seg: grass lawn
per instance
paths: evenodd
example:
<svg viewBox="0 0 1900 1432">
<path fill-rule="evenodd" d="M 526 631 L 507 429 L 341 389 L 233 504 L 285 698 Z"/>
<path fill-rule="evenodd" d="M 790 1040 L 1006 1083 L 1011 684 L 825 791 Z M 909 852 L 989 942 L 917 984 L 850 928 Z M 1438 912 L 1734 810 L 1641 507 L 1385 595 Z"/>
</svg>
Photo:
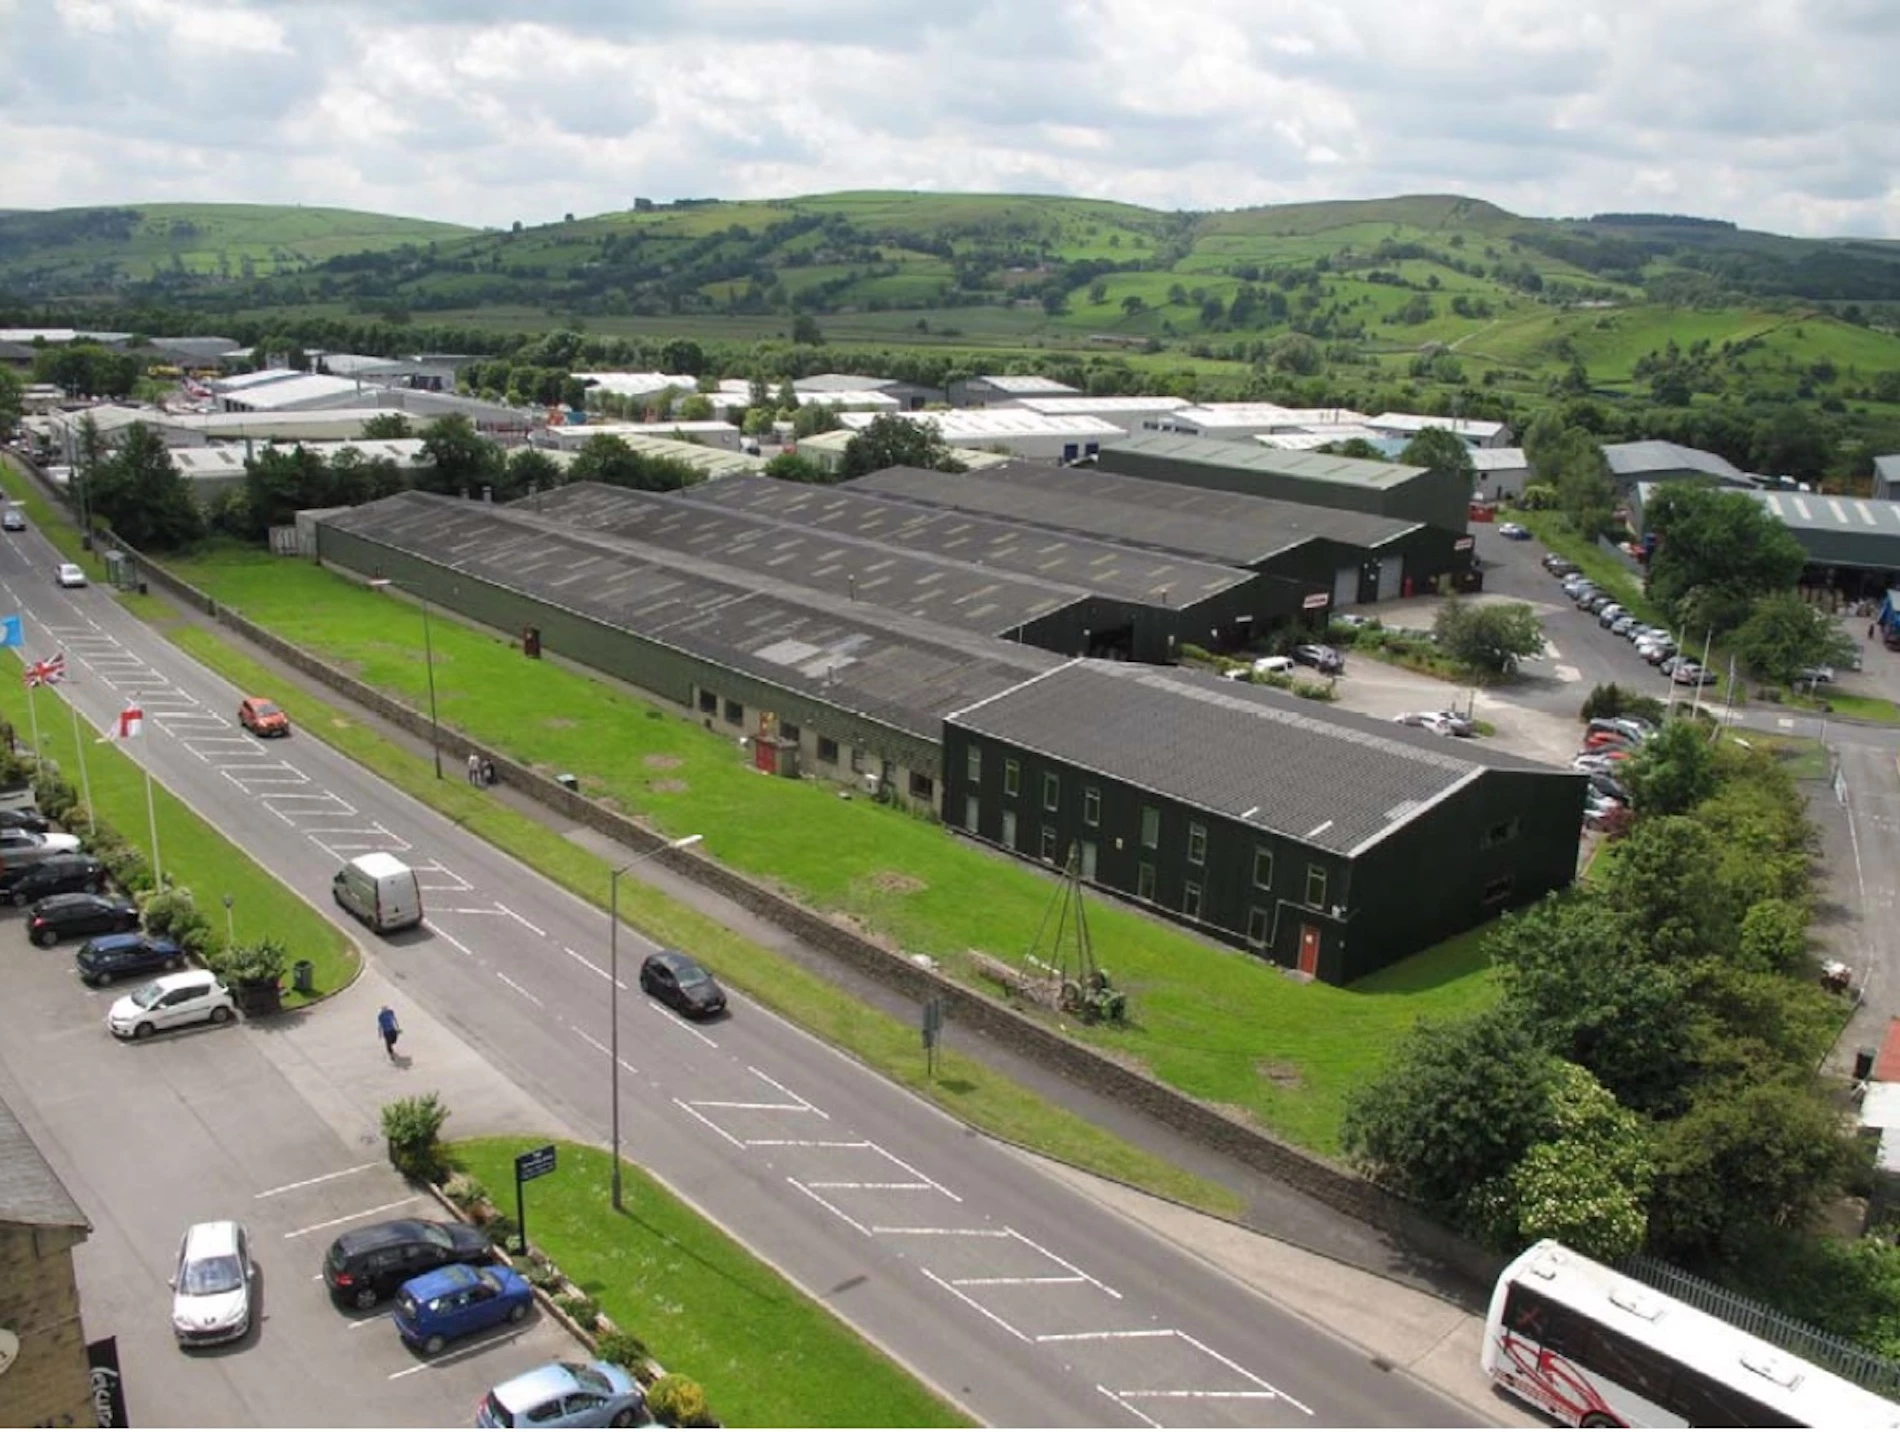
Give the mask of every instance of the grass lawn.
<svg viewBox="0 0 1900 1432">
<path fill-rule="evenodd" d="M 739 759 L 730 741 L 652 707 L 638 696 L 552 662 L 541 662 L 524 681 L 523 658 L 498 637 L 445 619 L 434 626 L 436 684 L 441 720 L 543 771 L 573 771 L 589 794 L 606 797 L 671 836 L 701 832 L 709 856 L 795 893 L 818 908 L 842 912 L 909 951 L 927 953 L 964 975 L 971 948 L 1018 960 L 1027 952 L 1057 887 L 1022 864 L 961 845 L 934 824 L 891 807 L 841 799 L 829 785 L 764 778 Z M 1072 1031 L 1144 1065 L 1156 1076 L 1204 1099 L 1244 1110 L 1297 1144 L 1333 1152 L 1344 1103 L 1421 1011 L 1448 1002 L 1470 1006 L 1491 998 L 1488 973 L 1474 962 L 1428 1000 L 1367 999 L 1358 991 L 1290 981 L 1267 964 L 1098 900 L 1089 914 L 1098 959 L 1130 995 L 1130 1025 Z M 421 624 L 413 610 L 304 562 L 228 548 L 171 564 L 178 574 L 236 610 L 419 707 L 426 703 Z M 329 721 L 301 716 L 289 693 L 220 666 L 240 686 L 268 685 L 302 725 L 330 737 Z M 717 960 L 727 935 L 709 924 L 704 938 L 681 941 Z M 208 660 L 195 635 L 186 634 L 187 649 Z"/>
<path fill-rule="evenodd" d="M 292 960 L 309 959 L 314 966 L 314 998 L 332 993 L 350 983 L 360 967 L 360 954 L 344 934 L 157 782 L 152 783 L 162 869 L 176 885 L 190 889 L 211 924 L 211 938 L 220 945 L 227 938 L 223 896 L 231 895 L 230 927 L 241 944 L 270 935 L 283 942 Z M 95 744 L 90 727 L 80 721 L 86 771 L 96 815 L 150 858 L 150 841 L 143 770 L 113 744 Z M 68 706 L 55 692 L 42 691 L 33 696 L 44 753 L 77 788 L 81 782 Z M 0 709 L 25 740 L 31 732 L 26 691 L 1 682 Z M 284 1003 L 289 1008 L 309 1002 L 285 982 Z"/>
<path fill-rule="evenodd" d="M 1826 714 L 1851 720 L 1884 725 L 1900 725 L 1900 706 L 1885 698 L 1830 691 L 1822 698 L 1791 694 L 1784 697 L 1784 704 L 1796 709 L 1822 713 L 1825 706 Z"/>
<path fill-rule="evenodd" d="M 1725 733 L 1725 739 L 1758 750 L 1765 750 L 1774 755 L 1791 777 L 1797 780 L 1826 780 L 1832 773 L 1832 758 L 1828 749 L 1819 739 L 1754 731 L 1731 731 Z"/>
<path fill-rule="evenodd" d="M 699 1382 L 723 1425 L 745 1427 L 945 1427 L 972 1424 L 819 1305 L 631 1165 L 624 1165 L 625 1212 L 615 1215 L 610 1204 L 611 1155 L 583 1145 L 560 1143 L 556 1172 L 527 1186 L 529 1237 L 622 1328 L 640 1337 L 661 1365 Z M 513 1156 L 540 1138 L 486 1138 L 453 1144 L 451 1163 L 481 1181 L 499 1207 L 512 1216 Z"/>
</svg>

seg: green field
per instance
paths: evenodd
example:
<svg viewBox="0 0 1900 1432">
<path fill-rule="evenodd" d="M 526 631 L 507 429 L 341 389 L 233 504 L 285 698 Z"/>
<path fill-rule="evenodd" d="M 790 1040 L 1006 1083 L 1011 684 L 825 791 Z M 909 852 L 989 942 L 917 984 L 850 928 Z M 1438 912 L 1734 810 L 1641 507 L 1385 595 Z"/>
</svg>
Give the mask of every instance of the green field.
<svg viewBox="0 0 1900 1432">
<path fill-rule="evenodd" d="M 623 1213 L 611 1211 L 611 1156 L 594 1148 L 561 1141 L 555 1171 L 526 1188 L 530 1239 L 622 1329 L 642 1339 L 657 1363 L 701 1384 L 721 1425 L 739 1427 L 945 1427 L 971 1425 L 970 1420 L 891 1361 L 823 1307 L 632 1165 L 623 1163 Z M 451 1164 L 477 1179 L 512 1217 L 513 1156 L 543 1138 L 477 1138 L 449 1146 Z"/>
<path fill-rule="evenodd" d="M 345 934 L 223 836 L 211 822 L 154 781 L 152 790 L 160 867 L 172 883 L 189 890 L 210 923 L 214 942 L 223 946 L 230 932 L 241 945 L 269 937 L 282 941 L 291 960 L 310 960 L 314 967 L 314 999 L 331 994 L 348 984 L 360 969 L 360 954 Z M 28 742 L 37 721 L 42 753 L 77 790 L 89 790 L 95 813 L 150 860 L 153 853 L 143 770 L 114 743 L 100 743 L 91 727 L 81 720 L 76 741 L 71 709 L 55 690 L 31 695 L 7 682 L 0 686 L 0 712 Z M 307 1002 L 306 997 L 286 987 L 283 1002 L 291 1008 Z M 223 900 L 231 899 L 228 923 Z M 70 679 L 85 680 L 82 668 Z"/>
<path fill-rule="evenodd" d="M 937 826 L 888 806 L 840 800 L 822 783 L 761 781 L 726 741 L 581 672 L 545 661 L 523 682 L 521 657 L 500 637 L 443 620 L 435 626 L 436 687 L 442 721 L 539 770 L 578 773 L 583 788 L 673 835 L 703 833 L 707 851 L 724 864 L 780 885 L 820 908 L 844 914 L 907 951 L 930 954 L 953 972 L 966 972 L 972 948 L 1015 961 L 1028 952 L 1055 887 L 1030 867 L 954 843 Z M 1098 958 L 1131 997 L 1130 1026 L 1071 1030 L 1200 1098 L 1248 1113 L 1295 1143 L 1332 1152 L 1346 1099 L 1378 1068 L 1395 1039 L 1419 1017 L 1481 1007 L 1495 996 L 1487 964 L 1473 936 L 1399 966 L 1361 989 L 1296 983 L 1253 958 L 1103 902 L 1089 916 Z M 224 551 L 174 564 L 179 574 L 239 612 L 418 707 L 425 701 L 421 623 L 392 618 L 391 600 L 307 564 L 244 551 Z"/>
</svg>

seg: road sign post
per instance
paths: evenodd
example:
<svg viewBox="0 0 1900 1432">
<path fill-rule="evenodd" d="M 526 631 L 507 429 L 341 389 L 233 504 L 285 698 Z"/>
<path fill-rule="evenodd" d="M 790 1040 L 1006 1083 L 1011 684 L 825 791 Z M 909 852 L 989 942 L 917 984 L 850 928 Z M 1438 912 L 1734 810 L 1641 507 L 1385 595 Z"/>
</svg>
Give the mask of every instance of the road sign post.
<svg viewBox="0 0 1900 1432">
<path fill-rule="evenodd" d="M 558 1153 L 554 1144 L 548 1144 L 516 1156 L 514 1162 L 517 1199 L 517 1220 L 518 1253 L 525 1255 L 528 1247 L 526 1231 L 524 1186 L 526 1182 L 555 1172 Z"/>
</svg>

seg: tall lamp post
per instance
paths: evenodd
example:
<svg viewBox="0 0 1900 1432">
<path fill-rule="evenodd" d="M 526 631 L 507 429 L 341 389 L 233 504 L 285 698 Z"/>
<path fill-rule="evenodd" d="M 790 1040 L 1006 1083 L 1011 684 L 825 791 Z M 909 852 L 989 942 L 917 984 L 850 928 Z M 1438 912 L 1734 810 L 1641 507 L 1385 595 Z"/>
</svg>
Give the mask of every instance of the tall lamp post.
<svg viewBox="0 0 1900 1432">
<path fill-rule="evenodd" d="M 438 780 L 443 779 L 440 736 L 435 685 L 433 678 L 433 658 L 429 600 L 423 592 L 389 578 L 373 578 L 366 583 L 368 587 L 379 590 L 392 587 L 406 591 L 417 598 L 421 606 L 425 651 L 425 668 L 431 730 L 431 741 L 435 775 Z"/>
<path fill-rule="evenodd" d="M 610 873 L 610 1060 L 612 1164 L 611 1169 L 611 1202 L 614 1210 L 623 1211 L 623 1184 L 621 1167 L 618 996 L 620 985 L 618 974 L 618 934 L 619 926 L 617 892 L 619 879 L 633 868 L 667 851 L 682 849 L 699 843 L 704 837 L 700 834 L 690 834 L 650 851 Z"/>
</svg>

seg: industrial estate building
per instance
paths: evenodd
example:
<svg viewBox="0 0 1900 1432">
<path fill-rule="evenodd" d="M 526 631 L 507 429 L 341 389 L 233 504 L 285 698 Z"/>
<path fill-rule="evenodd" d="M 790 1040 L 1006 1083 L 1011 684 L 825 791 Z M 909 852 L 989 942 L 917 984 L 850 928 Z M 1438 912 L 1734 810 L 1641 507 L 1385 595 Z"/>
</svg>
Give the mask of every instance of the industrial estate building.
<svg viewBox="0 0 1900 1432">
<path fill-rule="evenodd" d="M 0 1256 L 7 1271 L 0 1283 L 0 1327 L 17 1339 L 15 1359 L 0 1368 L 0 1425 L 11 1427 L 87 1427 L 100 1425 L 93 1397 L 93 1379 L 74 1266 L 75 1250 L 92 1232 L 89 1221 L 12 1110 L 0 1102 Z"/>
<path fill-rule="evenodd" d="M 1301 606 L 1317 623 L 1333 608 L 1389 599 L 1429 588 L 1439 575 L 1452 576 L 1470 567 L 1471 537 L 1415 522 L 1129 477 L 1091 468 L 1056 468 L 1020 463 L 953 478 L 919 469 L 893 468 L 845 484 L 843 488 L 1134 546 L 1145 547 L 1259 572 L 1307 586 Z"/>
<path fill-rule="evenodd" d="M 1125 429 L 1109 421 L 1086 415 L 1052 417 L 1015 407 L 908 413 L 905 419 L 934 425 L 945 442 L 953 446 L 992 449 L 1025 458 L 1073 462 L 1095 455 L 1104 444 L 1125 438 Z M 869 426 L 880 414 L 846 412 L 840 415 L 841 426 L 856 431 Z"/>
<path fill-rule="evenodd" d="M 1134 434 L 1103 449 L 1098 464 L 1105 470 L 1153 480 L 1427 523 L 1447 531 L 1466 530 L 1471 490 L 1459 473 L 1313 452 L 1304 453 L 1156 432 Z"/>
<path fill-rule="evenodd" d="M 1604 444 L 1601 449 L 1617 487 L 1626 494 L 1641 484 L 1677 479 L 1714 481 L 1728 486 L 1753 487 L 1753 479 L 1718 454 L 1662 440 L 1642 440 L 1623 443 Z"/>
<path fill-rule="evenodd" d="M 1191 671 L 1077 660 L 948 714 L 944 728 L 944 818 L 948 824 L 1018 855 L 1066 868 L 1072 859 L 1084 879 L 1328 983 L 1348 982 L 1573 879 L 1584 800 L 1584 777 L 1353 714 L 1319 710 L 1296 697 Z"/>
</svg>

